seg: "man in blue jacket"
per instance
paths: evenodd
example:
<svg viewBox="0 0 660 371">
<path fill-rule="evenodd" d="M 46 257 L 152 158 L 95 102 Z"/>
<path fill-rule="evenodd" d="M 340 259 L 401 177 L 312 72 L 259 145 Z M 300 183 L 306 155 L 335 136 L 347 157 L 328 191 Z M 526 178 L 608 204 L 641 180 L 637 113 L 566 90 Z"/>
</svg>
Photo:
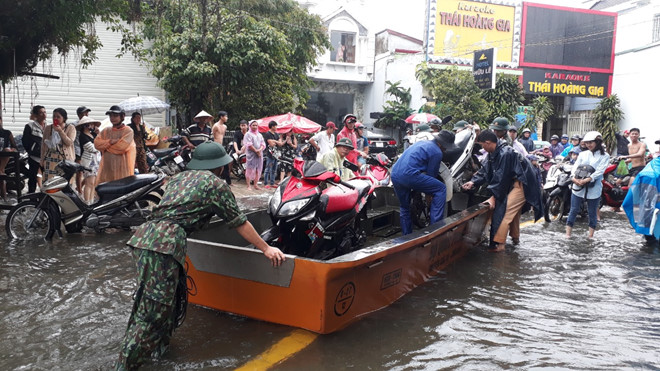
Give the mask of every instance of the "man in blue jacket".
<svg viewBox="0 0 660 371">
<path fill-rule="evenodd" d="M 391 173 L 394 189 L 400 203 L 400 220 L 403 236 L 412 233 L 412 221 L 410 213 L 411 194 L 413 190 L 433 196 L 430 207 L 430 223 L 432 224 L 441 220 L 443 216 L 446 199 L 446 186 L 437 178 L 444 151 L 454 149 L 454 134 L 446 130 L 442 130 L 434 140 L 427 140 L 416 142 L 405 151 L 394 165 Z"/>
</svg>

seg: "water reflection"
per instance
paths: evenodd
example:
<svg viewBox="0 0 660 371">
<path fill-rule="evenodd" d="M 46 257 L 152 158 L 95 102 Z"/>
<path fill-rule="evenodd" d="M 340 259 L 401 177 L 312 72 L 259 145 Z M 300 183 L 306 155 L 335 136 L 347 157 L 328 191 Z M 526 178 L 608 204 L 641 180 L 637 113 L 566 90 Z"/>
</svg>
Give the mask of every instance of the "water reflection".
<svg viewBox="0 0 660 371">
<path fill-rule="evenodd" d="M 603 225 L 592 242 L 586 239 L 586 225 L 578 221 L 571 240 L 563 239 L 564 226 L 560 224 L 537 224 L 523 229 L 522 244 L 501 254 L 491 254 L 477 247 L 446 272 L 420 287 L 385 309 L 372 314 L 337 333 L 321 336 L 307 348 L 275 368 L 281 370 L 391 369 L 396 370 L 420 369 L 435 370 L 446 369 L 553 368 L 588 369 L 656 368 L 660 353 L 660 315 L 657 308 L 660 303 L 660 252 L 656 246 L 647 246 L 639 236 L 633 235 L 624 217 L 613 213 L 603 213 Z M 116 359 L 131 307 L 134 287 L 134 265 L 124 244 L 131 234 L 122 231 L 99 235 L 94 233 L 70 235 L 52 242 L 10 242 L 0 236 L 0 335 L 0 368 L 5 369 L 108 369 Z M 232 369 L 245 363 L 290 333 L 290 328 L 191 306 L 185 324 L 175 332 L 170 351 L 164 358 L 148 365 L 145 370 L 176 369 Z"/>
</svg>

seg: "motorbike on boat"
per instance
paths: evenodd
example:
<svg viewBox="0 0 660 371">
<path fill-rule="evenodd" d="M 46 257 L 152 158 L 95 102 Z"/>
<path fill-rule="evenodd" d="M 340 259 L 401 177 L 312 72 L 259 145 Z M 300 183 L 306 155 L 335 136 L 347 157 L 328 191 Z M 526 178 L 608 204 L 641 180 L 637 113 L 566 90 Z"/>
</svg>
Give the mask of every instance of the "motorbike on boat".
<svg viewBox="0 0 660 371">
<path fill-rule="evenodd" d="M 135 175 L 98 185 L 96 191 L 100 199 L 89 206 L 71 186 L 70 181 L 74 174 L 87 168 L 72 161 L 62 161 L 57 165 L 64 175 L 54 177 L 44 183 L 39 193 L 33 193 L 22 196 L 6 217 L 5 228 L 9 238 L 24 239 L 30 236 L 51 239 L 56 231 L 61 236 L 60 224 L 64 224 L 68 233 L 80 232 L 85 226 L 100 232 L 107 228 L 127 228 L 144 223 L 151 213 L 152 208 L 161 201 L 163 192 L 162 187 L 165 177 L 164 173 Z"/>
<path fill-rule="evenodd" d="M 545 202 L 544 217 L 547 222 L 559 221 L 570 212 L 571 200 L 571 185 L 572 187 L 571 173 L 573 165 L 567 162 L 558 162 L 551 166 L 547 172 L 546 180 L 543 187 L 546 200 Z"/>
<path fill-rule="evenodd" d="M 366 159 L 366 164 L 359 167 L 359 173 L 361 176 L 370 178 L 376 186 L 388 186 L 391 182 L 390 170 L 393 163 L 389 157 L 383 153 L 378 153 L 376 154 L 370 154 Z"/>
<path fill-rule="evenodd" d="M 268 210 L 273 226 L 262 233 L 261 237 L 269 244 L 280 248 L 285 253 L 322 260 L 326 260 L 358 249 L 366 242 L 366 233 L 363 229 L 361 221 L 366 219 L 366 205 L 375 188 L 373 182 L 368 178 L 356 178 L 343 182 L 338 175 L 327 169 L 321 163 L 314 161 L 307 161 L 297 158 L 294 162 L 291 176 L 284 179 L 277 188 L 269 201 Z"/>
</svg>

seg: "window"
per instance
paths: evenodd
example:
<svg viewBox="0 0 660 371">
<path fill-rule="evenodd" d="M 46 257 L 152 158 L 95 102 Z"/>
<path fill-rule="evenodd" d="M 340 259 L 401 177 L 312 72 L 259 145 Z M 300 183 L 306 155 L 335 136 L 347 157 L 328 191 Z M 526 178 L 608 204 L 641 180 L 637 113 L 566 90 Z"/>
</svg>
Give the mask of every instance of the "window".
<svg viewBox="0 0 660 371">
<path fill-rule="evenodd" d="M 654 17 L 653 29 L 652 42 L 655 42 L 660 41 L 660 14 L 656 14 Z"/>
<path fill-rule="evenodd" d="M 331 61 L 336 62 L 351 63 L 355 63 L 355 55 L 356 49 L 355 44 L 356 34 L 354 33 L 342 31 L 331 31 L 330 41 L 332 46 L 331 57 Z"/>
</svg>

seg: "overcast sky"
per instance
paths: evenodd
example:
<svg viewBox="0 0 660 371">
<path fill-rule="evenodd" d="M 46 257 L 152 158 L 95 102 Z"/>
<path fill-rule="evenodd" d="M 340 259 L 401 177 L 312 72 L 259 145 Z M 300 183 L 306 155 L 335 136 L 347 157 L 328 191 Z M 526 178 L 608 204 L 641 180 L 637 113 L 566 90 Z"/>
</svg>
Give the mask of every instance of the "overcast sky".
<svg viewBox="0 0 660 371">
<path fill-rule="evenodd" d="M 297 0 L 303 5 L 312 5 L 310 11 L 321 15 L 322 17 L 331 13 L 343 6 L 361 23 L 372 33 L 377 33 L 387 28 L 423 40 L 424 19 L 426 0 Z M 582 0 L 537 0 L 531 2 L 570 7 L 586 8 Z M 512 1 L 511 3 L 521 4 L 521 1 Z"/>
</svg>

